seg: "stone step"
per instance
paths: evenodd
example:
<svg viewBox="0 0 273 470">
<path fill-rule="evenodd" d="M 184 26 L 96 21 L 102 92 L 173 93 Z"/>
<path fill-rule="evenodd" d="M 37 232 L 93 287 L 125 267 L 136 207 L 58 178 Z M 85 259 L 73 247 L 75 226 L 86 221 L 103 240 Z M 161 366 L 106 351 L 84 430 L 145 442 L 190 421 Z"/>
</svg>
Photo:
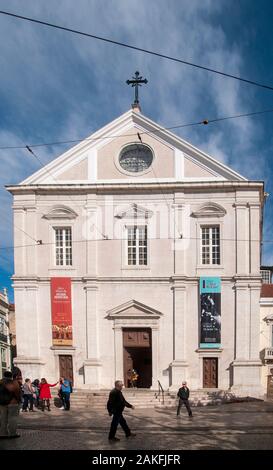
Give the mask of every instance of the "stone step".
<svg viewBox="0 0 273 470">
<path fill-rule="evenodd" d="M 127 401 L 138 408 L 154 408 L 158 407 L 175 408 L 177 405 L 177 392 L 167 391 L 164 394 L 164 402 L 161 394 L 154 390 L 144 389 L 138 389 L 134 390 L 130 389 L 125 389 L 123 393 Z M 87 409 L 106 410 L 106 406 L 110 390 L 101 390 L 95 391 L 83 389 L 75 389 L 71 395 L 71 405 L 77 409 Z M 232 392 L 215 389 L 201 389 L 191 391 L 190 400 L 189 399 L 191 406 L 198 406 L 217 405 L 231 401 L 238 400 Z M 52 392 L 53 398 L 57 398 L 57 389 Z"/>
</svg>

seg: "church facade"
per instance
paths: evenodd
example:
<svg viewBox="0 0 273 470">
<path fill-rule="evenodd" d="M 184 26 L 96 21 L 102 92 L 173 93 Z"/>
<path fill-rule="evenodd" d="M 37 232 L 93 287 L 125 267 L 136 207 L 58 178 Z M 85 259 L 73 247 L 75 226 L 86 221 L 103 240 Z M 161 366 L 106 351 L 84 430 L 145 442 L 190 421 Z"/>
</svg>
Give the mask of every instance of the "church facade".
<svg viewBox="0 0 273 470">
<path fill-rule="evenodd" d="M 250 181 L 144 116 L 136 107 L 127 112 L 53 161 L 18 185 L 7 187 L 14 198 L 15 248 L 15 263 L 14 284 L 16 312 L 17 356 L 15 362 L 25 377 L 38 378 L 45 377 L 51 382 L 64 375 L 72 379 L 76 388 L 109 389 L 117 378 L 130 387 L 133 368 L 137 373 L 137 388 L 158 388 L 158 380 L 165 389 L 175 389 L 186 379 L 191 389 L 211 389 L 232 390 L 239 394 L 261 396 L 261 362 L 259 356 L 260 243 L 264 195 L 263 182 Z"/>
</svg>

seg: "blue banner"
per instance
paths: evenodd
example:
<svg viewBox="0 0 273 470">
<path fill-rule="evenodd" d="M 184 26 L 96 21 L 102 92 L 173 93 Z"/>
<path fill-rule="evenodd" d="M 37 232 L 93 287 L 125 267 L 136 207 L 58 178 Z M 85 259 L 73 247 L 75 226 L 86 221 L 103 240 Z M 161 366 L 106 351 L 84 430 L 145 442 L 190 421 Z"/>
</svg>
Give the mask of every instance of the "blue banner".
<svg viewBox="0 0 273 470">
<path fill-rule="evenodd" d="M 200 280 L 200 293 L 221 293 L 221 278 L 217 277 L 201 277 Z"/>
<path fill-rule="evenodd" d="M 206 348 L 210 349 L 215 348 L 220 348 L 221 344 L 221 278 L 215 277 L 201 277 L 200 280 L 200 348 Z"/>
</svg>

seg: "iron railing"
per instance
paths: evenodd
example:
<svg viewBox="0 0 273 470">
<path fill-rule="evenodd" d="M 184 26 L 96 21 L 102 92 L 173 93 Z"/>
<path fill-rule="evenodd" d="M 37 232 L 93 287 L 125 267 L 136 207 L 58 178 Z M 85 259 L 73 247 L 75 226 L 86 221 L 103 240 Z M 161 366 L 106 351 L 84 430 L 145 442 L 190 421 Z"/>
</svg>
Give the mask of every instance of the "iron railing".
<svg viewBox="0 0 273 470">
<path fill-rule="evenodd" d="M 165 399 L 164 394 L 164 390 L 159 380 L 158 381 L 158 390 L 157 397 L 161 398 L 160 397 L 162 394 L 162 403 L 164 406 L 164 401 Z"/>
</svg>

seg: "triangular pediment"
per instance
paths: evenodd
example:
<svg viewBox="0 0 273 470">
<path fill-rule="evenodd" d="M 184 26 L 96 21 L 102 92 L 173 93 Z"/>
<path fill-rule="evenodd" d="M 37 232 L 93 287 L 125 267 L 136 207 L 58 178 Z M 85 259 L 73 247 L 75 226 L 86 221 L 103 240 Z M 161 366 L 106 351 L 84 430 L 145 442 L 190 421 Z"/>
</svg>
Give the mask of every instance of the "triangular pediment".
<svg viewBox="0 0 273 470">
<path fill-rule="evenodd" d="M 136 204 L 131 204 L 128 208 L 123 211 L 118 212 L 115 216 L 116 218 L 123 219 L 146 219 L 152 217 L 153 213 L 151 210 L 146 209 L 146 208 Z"/>
<path fill-rule="evenodd" d="M 226 211 L 223 207 L 218 204 L 211 202 L 202 205 L 195 211 L 191 213 L 192 217 L 200 218 L 205 217 L 224 217 L 226 213 Z"/>
<path fill-rule="evenodd" d="M 130 301 L 120 305 L 106 312 L 108 313 L 106 318 L 110 319 L 133 318 L 146 318 L 146 319 L 150 318 L 157 319 L 161 317 L 162 313 L 157 310 L 150 307 L 135 300 L 130 300 Z"/>
<path fill-rule="evenodd" d="M 230 168 L 156 123 L 140 113 L 133 110 L 129 110 L 118 118 L 91 135 L 35 173 L 23 181 L 20 185 L 47 184 L 61 185 L 70 184 L 87 184 L 108 183 L 114 181 L 118 183 L 123 182 L 172 181 L 245 181 L 245 178 Z M 118 163 L 118 158 L 122 145 L 135 144 L 139 143 L 139 138 L 147 145 L 151 147 L 154 153 L 154 158 L 150 170 L 140 175 L 121 172 Z"/>
</svg>

